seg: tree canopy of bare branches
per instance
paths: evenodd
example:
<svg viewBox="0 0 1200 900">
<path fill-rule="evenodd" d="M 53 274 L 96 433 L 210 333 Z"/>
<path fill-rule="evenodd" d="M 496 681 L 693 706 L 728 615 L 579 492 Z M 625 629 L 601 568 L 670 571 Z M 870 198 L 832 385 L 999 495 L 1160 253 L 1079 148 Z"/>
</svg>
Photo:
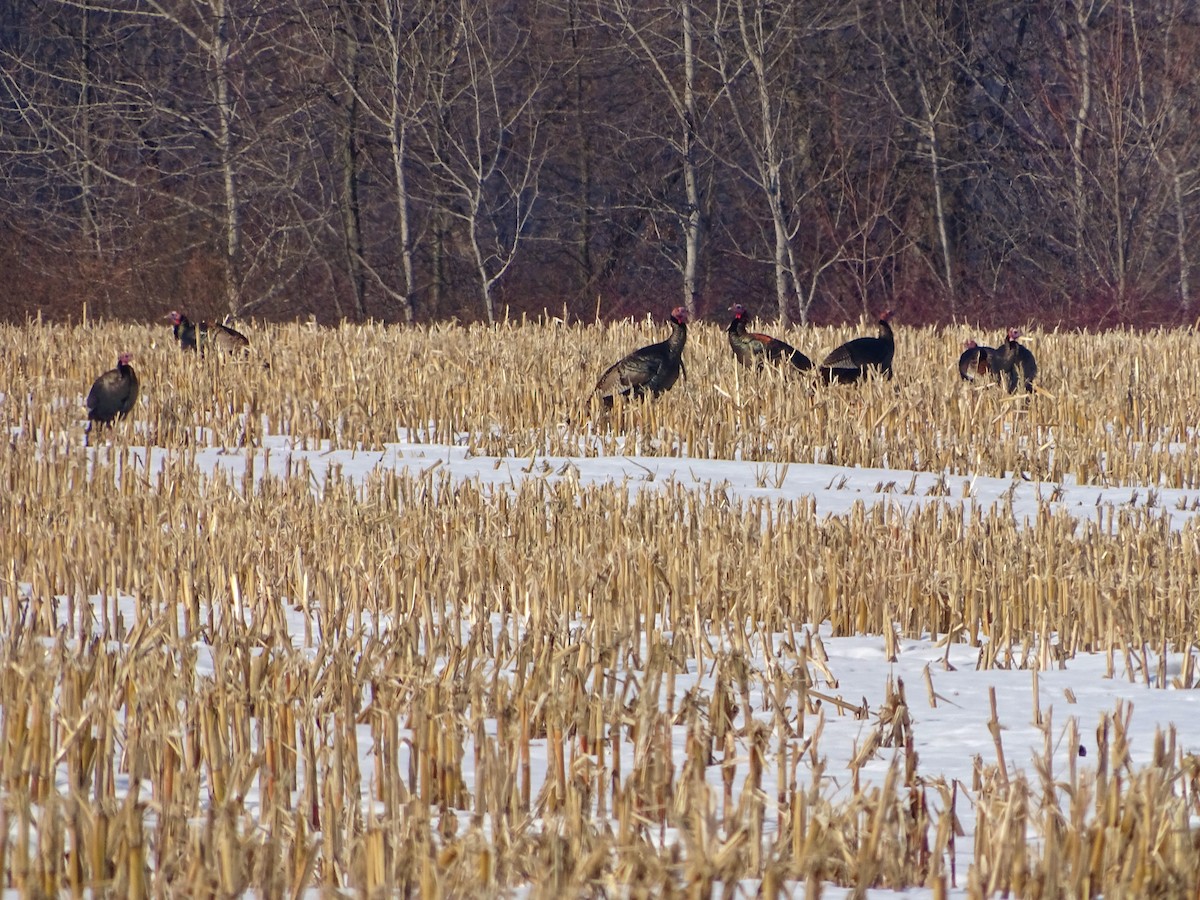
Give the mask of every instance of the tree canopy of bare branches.
<svg viewBox="0 0 1200 900">
<path fill-rule="evenodd" d="M 1068 324 L 1156 324 L 1195 318 L 1193 250 L 1200 212 L 1200 14 L 1187 0 L 1074 0 L 1070 3 L 926 0 L 781 3 L 776 0 L 537 0 L 530 4 L 493 0 L 44 0 L 0 9 L 0 255 L 13 284 L 3 315 L 68 315 L 83 301 L 114 315 L 160 315 L 165 304 L 219 314 L 424 321 L 448 317 L 494 321 L 509 312 L 615 316 L 663 312 L 681 302 L 697 315 L 718 314 L 735 301 L 781 320 L 831 320 L 898 305 L 911 320 L 1043 318 Z"/>
</svg>

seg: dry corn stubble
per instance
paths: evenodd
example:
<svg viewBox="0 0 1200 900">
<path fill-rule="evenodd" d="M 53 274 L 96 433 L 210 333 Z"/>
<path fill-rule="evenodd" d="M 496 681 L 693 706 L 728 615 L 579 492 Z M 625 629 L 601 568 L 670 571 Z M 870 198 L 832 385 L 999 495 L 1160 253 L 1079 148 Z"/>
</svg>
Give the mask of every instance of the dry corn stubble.
<svg viewBox="0 0 1200 900">
<path fill-rule="evenodd" d="M 1071 773 L 1067 795 L 980 763 L 973 867 L 955 876 L 956 790 L 916 774 L 901 685 L 889 697 L 874 745 L 901 748 L 885 782 L 833 800 L 822 777 L 822 718 L 871 714 L 837 698 L 821 647 L 798 625 L 829 620 L 836 634 L 936 634 L 980 644 L 980 666 L 1049 665 L 1076 652 L 1114 652 L 1129 665 L 1139 648 L 1193 645 L 1199 551 L 1195 527 L 1174 531 L 1145 507 L 1081 521 L 1047 508 L 1028 526 L 929 505 L 908 513 L 879 505 L 826 521 L 807 502 L 729 501 L 668 485 L 654 492 L 530 479 L 505 492 L 439 476 L 376 474 L 362 490 L 332 477 L 318 500 L 307 480 L 201 478 L 188 453 L 197 446 L 256 446 L 266 434 L 288 433 L 299 445 L 378 448 L 405 430 L 466 442 L 478 453 L 637 453 L 918 468 L 1089 482 L 1197 487 L 1196 436 L 1181 410 L 1197 408 L 1194 334 L 1033 335 L 1046 390 L 1027 405 L 994 389 L 958 383 L 954 366 L 963 333 L 899 329 L 895 382 L 827 390 L 783 371 L 748 372 L 735 367 L 720 328 L 691 327 L 687 379 L 657 403 L 618 408 L 607 426 L 588 419 L 590 390 L 605 364 L 666 333 L 657 323 L 607 326 L 248 328 L 256 355 L 246 362 L 181 354 L 166 328 L 0 326 L 4 357 L 1 532 L 5 535 L 0 654 L 0 856 L 4 885 L 25 892 L 85 891 L 291 894 L 321 885 L 483 896 L 521 884 L 541 894 L 620 888 L 698 890 L 743 879 L 877 885 L 944 885 L 952 876 L 984 891 L 1108 893 L 1196 889 L 1198 857 L 1188 827 L 1198 763 L 1165 736 L 1153 767 L 1129 773 L 1121 716 L 1105 722 L 1096 769 Z M 132 350 L 144 391 L 137 409 L 89 457 L 82 447 L 82 395 L 122 348 Z M 863 328 L 777 332 L 814 358 Z M 147 443 L 179 450 L 156 477 L 124 451 Z M 693 666 L 718 672 L 711 696 L 682 695 L 675 686 Z M 756 672 L 746 662 L 770 645 L 782 664 Z M 766 765 L 783 772 L 773 797 L 762 792 Z M 1157 685 L 1169 679 L 1143 662 L 1135 676 Z M 547 748 L 544 778 L 529 765 L 534 748 Z M 1197 683 L 1192 667 L 1174 676 L 1181 688 Z"/>
</svg>

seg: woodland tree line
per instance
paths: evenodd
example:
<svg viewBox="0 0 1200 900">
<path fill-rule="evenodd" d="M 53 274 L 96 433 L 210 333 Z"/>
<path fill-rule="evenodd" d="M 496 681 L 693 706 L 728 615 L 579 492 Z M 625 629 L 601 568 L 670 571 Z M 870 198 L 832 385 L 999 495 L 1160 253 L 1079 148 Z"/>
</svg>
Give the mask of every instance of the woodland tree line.
<svg viewBox="0 0 1200 900">
<path fill-rule="evenodd" d="M 1193 321 L 1200 187 L 1200 5 L 1187 0 L 428 0 L 24 0 L 0 5 L 0 257 L 8 281 L 2 315 L 77 315 L 81 303 L 104 315 L 147 317 L 178 306 L 196 313 L 411 321 L 488 319 L 542 310 L 579 317 L 662 314 L 674 304 L 717 317 L 738 300 L 765 318 L 802 322 L 857 317 L 896 304 L 900 321 L 1037 319 L 1071 325 Z"/>
</svg>

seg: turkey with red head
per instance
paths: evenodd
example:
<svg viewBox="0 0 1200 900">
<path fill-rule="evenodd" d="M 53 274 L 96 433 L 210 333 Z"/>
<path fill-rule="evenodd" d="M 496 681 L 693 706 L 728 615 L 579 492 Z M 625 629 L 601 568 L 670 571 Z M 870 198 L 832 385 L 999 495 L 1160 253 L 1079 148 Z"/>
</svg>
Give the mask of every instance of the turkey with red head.
<svg viewBox="0 0 1200 900">
<path fill-rule="evenodd" d="M 879 318 L 880 335 L 873 337 L 859 337 L 846 342 L 828 354 L 820 364 L 821 377 L 827 382 L 849 383 L 858 381 L 869 372 L 874 372 L 890 379 L 892 375 L 892 364 L 894 353 L 894 335 L 890 322 L 894 311 L 888 309 Z"/>
<path fill-rule="evenodd" d="M 173 326 L 173 335 L 184 351 L 194 351 L 198 350 L 197 341 L 197 332 L 196 325 L 186 316 L 177 311 L 172 311 L 166 316 Z"/>
<path fill-rule="evenodd" d="M 115 418 L 124 418 L 132 410 L 138 395 L 139 383 L 136 374 L 130 364 L 132 357 L 127 351 L 119 354 L 117 366 L 99 376 L 92 385 L 86 399 L 89 423 L 85 432 L 90 435 L 93 424 L 109 425 Z"/>
<path fill-rule="evenodd" d="M 743 366 L 761 369 L 766 362 L 776 363 L 782 360 L 787 361 L 798 370 L 805 371 L 812 369 L 812 362 L 805 354 L 783 341 L 765 334 L 751 332 L 747 331 L 746 322 L 748 315 L 747 309 L 740 303 L 730 307 L 733 317 L 727 329 L 729 344 L 736 358 Z"/>
<path fill-rule="evenodd" d="M 609 367 L 601 376 L 595 388 L 606 409 L 611 409 L 616 395 L 632 399 L 649 394 L 656 398 L 674 385 L 681 373 L 687 378 L 681 356 L 686 342 L 688 316 L 685 307 L 676 307 L 671 314 L 672 332 L 666 340 L 636 350 Z"/>
<path fill-rule="evenodd" d="M 1008 393 L 1015 393 L 1019 384 L 1023 383 L 1026 391 L 1032 393 L 1034 380 L 1038 371 L 1036 360 L 1032 352 L 1017 340 L 1022 334 L 1018 328 L 1008 328 L 1006 339 L 989 357 L 989 366 L 992 373 L 1006 385 Z"/>
<path fill-rule="evenodd" d="M 990 359 L 995 350 L 990 347 L 978 345 L 975 340 L 971 339 L 964 342 L 964 350 L 960 356 L 958 366 L 961 380 L 974 381 L 977 375 L 987 375 L 990 371 Z"/>
<path fill-rule="evenodd" d="M 198 351 L 202 355 L 210 346 L 226 352 L 234 352 L 249 353 L 249 339 L 237 330 L 220 323 L 210 323 L 204 320 L 195 325 L 187 316 L 173 310 L 167 317 L 172 323 L 174 336 L 180 343 L 182 349 L 186 351 Z"/>
</svg>

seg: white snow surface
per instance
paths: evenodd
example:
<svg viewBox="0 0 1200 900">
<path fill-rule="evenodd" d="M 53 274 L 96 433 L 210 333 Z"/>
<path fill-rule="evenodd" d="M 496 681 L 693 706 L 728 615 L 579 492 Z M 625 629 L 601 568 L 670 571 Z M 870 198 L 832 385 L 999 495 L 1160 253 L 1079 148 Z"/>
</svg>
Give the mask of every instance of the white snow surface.
<svg viewBox="0 0 1200 900">
<path fill-rule="evenodd" d="M 1151 762 L 1156 731 L 1174 729 L 1179 751 L 1200 754 L 1200 693 L 1171 687 L 1185 660 L 1175 652 L 1162 659 L 1150 647 L 1114 654 L 1080 655 L 1060 663 L 1044 657 L 1031 667 L 977 671 L 978 649 L 943 639 L 899 640 L 895 661 L 889 660 L 882 635 L 833 637 L 824 623 L 795 623 L 797 634 L 807 630 L 822 637 L 831 677 L 813 685 L 813 689 L 871 709 L 870 718 L 860 720 L 826 703 L 819 752 L 826 759 L 825 778 L 831 791 L 851 792 L 848 762 L 876 726 L 889 679 L 903 679 L 912 718 L 920 775 L 929 782 L 958 783 L 957 812 L 967 833 L 957 841 L 957 884 L 949 896 L 964 897 L 974 831 L 972 776 L 976 758 L 994 766 L 997 752 L 989 729 L 989 690 L 994 688 L 1008 772 L 1023 771 L 1033 786 L 1041 783 L 1033 760 L 1044 758 L 1049 734 L 1055 774 L 1062 775 L 1072 763 L 1083 772 L 1093 765 L 1096 728 L 1106 714 L 1131 713 L 1131 763 L 1135 769 Z M 1014 516 L 1018 524 L 1035 519 L 1040 502 L 1084 520 L 1134 507 L 1167 517 L 1172 528 L 1192 527 L 1200 509 L 1200 491 L 1128 485 L 1106 487 L 1037 483 L 1021 477 L 994 478 L 882 469 L 650 456 L 500 457 L 473 456 L 464 445 L 400 441 L 374 450 L 296 449 L 289 437 L 273 436 L 257 449 L 206 448 L 186 451 L 151 448 L 129 448 L 140 469 L 161 473 L 167 458 L 184 454 L 205 474 L 223 473 L 234 484 L 248 476 L 304 477 L 318 493 L 332 472 L 357 484 L 386 469 L 422 472 L 506 490 L 527 478 L 572 479 L 583 485 L 617 482 L 651 491 L 669 483 L 716 496 L 797 501 L 810 497 L 820 515 L 843 515 L 856 503 L 890 503 L 903 510 L 930 503 L 965 506 L 975 516 Z M 676 699 L 693 689 L 709 697 L 714 681 L 711 669 L 697 671 L 694 663 L 675 682 Z M 896 750 L 882 749 L 861 771 L 862 778 L 881 784 Z M 793 663 L 778 648 L 757 646 L 750 661 L 755 670 Z M 359 743 L 364 786 L 370 784 L 375 762 L 369 729 L 364 725 Z M 533 794 L 546 778 L 549 757 L 544 740 L 533 744 Z M 873 888 L 865 897 L 932 897 L 927 888 L 896 892 Z M 772 751 L 763 785 L 766 795 L 774 799 L 779 776 Z M 291 609 L 289 623 L 297 647 L 305 643 L 302 613 Z M 676 768 L 685 759 L 685 727 L 677 726 L 674 749 Z M 762 679 L 752 680 L 751 709 L 763 710 Z M 719 799 L 722 781 L 719 763 L 709 768 L 708 779 Z M 123 598 L 121 608 L 132 626 L 137 612 L 132 598 Z M 827 885 L 822 896 L 840 899 L 851 892 Z M 468 789 L 473 788 L 470 746 L 464 754 Z M 736 782 L 740 787 L 746 776 L 748 759 L 741 755 Z M 1066 737 L 1076 728 L 1085 756 Z M 778 826 L 768 803 L 767 834 Z M 927 672 L 937 699 L 932 706 L 926 686 Z M 713 625 L 713 644 L 721 643 L 720 627 Z M 802 784 L 809 766 L 799 767 Z"/>
<path fill-rule="evenodd" d="M 570 479 L 582 486 L 616 483 L 638 488 L 675 485 L 730 499 L 765 498 L 774 501 L 812 500 L 819 515 L 845 515 L 857 501 L 869 505 L 883 501 L 905 511 L 927 503 L 961 506 L 977 515 L 1009 515 L 1020 525 L 1036 518 L 1040 506 L 1087 520 L 1121 510 L 1139 510 L 1163 515 L 1175 530 L 1200 516 L 1200 490 L 1134 485 L 1077 485 L 1069 478 L 1060 483 L 1034 481 L 1021 472 L 1005 478 L 896 469 L 847 467 L 834 465 L 703 459 L 681 456 L 610 455 L 503 457 L 473 455 L 464 442 L 445 444 L 402 441 L 376 449 L 329 449 L 328 442 L 316 449 L 295 448 L 291 437 L 270 436 L 256 449 L 210 447 L 191 451 L 196 465 L 207 473 L 221 472 L 236 484 L 246 478 L 248 465 L 256 480 L 267 472 L 278 478 L 301 475 L 320 491 L 330 473 L 362 485 L 371 474 L 389 470 L 417 475 L 427 473 L 501 490 L 529 477 L 555 482 Z M 151 447 L 148 468 L 145 448 L 131 447 L 129 452 L 138 466 L 152 475 L 160 472 L 171 451 Z"/>
</svg>

